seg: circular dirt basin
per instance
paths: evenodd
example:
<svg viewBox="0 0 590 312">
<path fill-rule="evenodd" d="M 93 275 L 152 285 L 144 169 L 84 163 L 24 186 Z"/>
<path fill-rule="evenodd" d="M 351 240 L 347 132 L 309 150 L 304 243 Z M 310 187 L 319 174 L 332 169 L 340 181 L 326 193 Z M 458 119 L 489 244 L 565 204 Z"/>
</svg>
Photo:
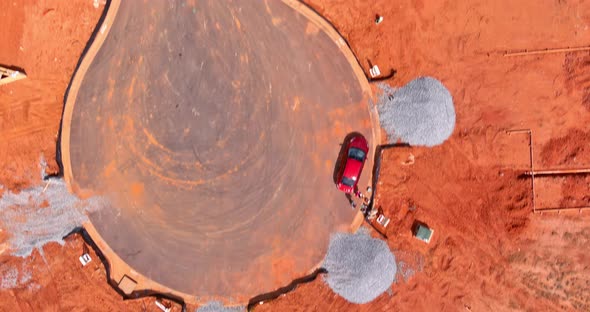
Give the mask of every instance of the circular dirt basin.
<svg viewBox="0 0 590 312">
<path fill-rule="evenodd" d="M 103 25 L 74 78 L 65 109 L 61 147 L 65 176 L 72 190 L 82 195 L 100 194 L 109 198 L 113 207 L 90 214 L 95 241 L 106 249 L 105 254 L 118 258 L 138 274 L 174 291 L 204 300 L 219 299 L 229 302 L 243 302 L 256 295 L 274 290 L 307 273 L 319 264 L 325 254 L 331 232 L 348 230 L 356 212 L 334 186 L 333 176 L 341 142 L 352 131 L 362 132 L 372 144 L 371 118 L 369 113 L 367 83 L 351 53 L 332 29 L 308 9 L 295 2 L 267 1 L 246 2 L 210 0 L 195 4 L 190 1 L 113 1 Z M 372 167 L 369 159 L 359 187 L 366 188 Z"/>
</svg>

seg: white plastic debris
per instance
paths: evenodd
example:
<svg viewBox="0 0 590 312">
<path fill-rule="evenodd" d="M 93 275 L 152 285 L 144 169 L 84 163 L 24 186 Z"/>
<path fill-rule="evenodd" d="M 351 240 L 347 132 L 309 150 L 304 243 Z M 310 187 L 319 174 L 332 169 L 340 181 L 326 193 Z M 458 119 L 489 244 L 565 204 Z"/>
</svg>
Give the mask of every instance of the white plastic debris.
<svg viewBox="0 0 590 312">
<path fill-rule="evenodd" d="M 79 257 L 79 260 L 83 266 L 86 266 L 92 260 L 89 254 L 87 253 L 86 253 Z"/>
<path fill-rule="evenodd" d="M 162 303 L 160 301 L 156 300 L 155 302 L 156 306 L 162 310 L 164 312 L 170 312 L 171 309 L 167 307 Z"/>
<path fill-rule="evenodd" d="M 380 75 L 381 73 L 377 65 L 374 65 L 369 71 L 370 74 L 372 78 L 374 78 Z"/>
<path fill-rule="evenodd" d="M 384 215 L 382 214 L 378 216 L 376 221 L 383 227 L 386 228 L 388 225 L 390 221 L 391 220 Z"/>
</svg>

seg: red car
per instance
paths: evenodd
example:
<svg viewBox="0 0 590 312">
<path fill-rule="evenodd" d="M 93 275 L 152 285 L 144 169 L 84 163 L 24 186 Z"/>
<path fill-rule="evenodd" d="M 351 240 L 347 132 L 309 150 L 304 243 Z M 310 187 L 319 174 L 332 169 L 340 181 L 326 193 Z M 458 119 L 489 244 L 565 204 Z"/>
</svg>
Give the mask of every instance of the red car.
<svg viewBox="0 0 590 312">
<path fill-rule="evenodd" d="M 338 174 L 336 183 L 338 189 L 346 193 L 352 193 L 356 191 L 358 182 L 369 150 L 367 140 L 360 134 L 354 134 L 348 140 L 346 148 L 344 152 L 344 158 L 342 162 L 341 168 Z"/>
</svg>

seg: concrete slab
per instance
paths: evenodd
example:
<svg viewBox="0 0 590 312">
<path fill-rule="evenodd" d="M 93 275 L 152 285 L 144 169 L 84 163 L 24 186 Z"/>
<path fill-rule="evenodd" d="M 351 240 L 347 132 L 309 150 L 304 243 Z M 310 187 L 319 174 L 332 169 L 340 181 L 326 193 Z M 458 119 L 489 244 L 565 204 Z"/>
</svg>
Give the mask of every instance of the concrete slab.
<svg viewBox="0 0 590 312">
<path fill-rule="evenodd" d="M 119 288 L 127 295 L 131 295 L 135 289 L 137 282 L 133 280 L 126 275 L 124 275 L 122 279 L 120 281 L 118 285 Z"/>
<path fill-rule="evenodd" d="M 113 209 L 105 209 L 90 216 L 99 246 L 108 246 L 105 255 L 112 253 L 138 273 L 165 287 L 197 298 L 239 302 L 285 285 L 315 268 L 326 253 L 330 234 L 336 231 L 348 231 L 357 211 L 352 209 L 344 195 L 336 190 L 332 177 L 341 142 L 348 133 L 358 131 L 365 135 L 374 149 L 374 138 L 368 104 L 369 88 L 360 68 L 343 41 L 328 24 L 308 9 L 292 1 L 251 1 L 205 1 L 113 1 L 99 33 L 74 78 L 65 108 L 61 146 L 65 176 L 72 189 L 82 196 L 99 193 L 111 198 Z M 361 189 L 369 185 L 370 169 L 366 168 L 360 184 Z"/>
</svg>

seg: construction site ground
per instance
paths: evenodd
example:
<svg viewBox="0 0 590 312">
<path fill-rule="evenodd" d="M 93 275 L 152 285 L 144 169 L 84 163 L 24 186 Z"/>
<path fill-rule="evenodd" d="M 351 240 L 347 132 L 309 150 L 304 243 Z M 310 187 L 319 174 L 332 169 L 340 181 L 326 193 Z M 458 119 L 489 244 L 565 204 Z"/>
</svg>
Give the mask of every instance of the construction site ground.
<svg viewBox="0 0 590 312">
<path fill-rule="evenodd" d="M 348 42 L 367 74 L 370 63 L 378 65 L 382 72 L 397 71 L 395 76 L 383 82 L 399 87 L 419 76 L 435 76 L 452 92 L 457 115 L 454 133 L 446 143 L 433 148 L 392 148 L 384 150 L 376 202 L 392 220 L 386 231 L 388 243 L 398 260 L 398 277 L 391 290 L 366 305 L 352 305 L 332 292 L 321 277 L 276 300 L 258 306 L 256 311 L 426 311 L 436 309 L 446 311 L 505 311 L 590 310 L 590 255 L 590 218 L 587 211 L 533 214 L 530 180 L 519 175 L 530 168 L 528 138 L 523 133 L 506 134 L 507 129 L 532 129 L 534 141 L 534 163 L 536 168 L 590 168 L 590 52 L 584 52 L 505 57 L 506 52 L 590 45 L 590 3 L 579 1 L 412 1 L 362 1 L 312 0 L 307 3 L 330 21 Z M 40 183 L 39 159 L 42 154 L 53 172 L 59 170 L 54 160 L 64 94 L 82 52 L 104 8 L 95 8 L 92 1 L 8 1 L 0 3 L 0 18 L 2 22 L 0 64 L 24 67 L 29 78 L 0 87 L 0 183 L 6 189 L 16 190 Z M 0 254 L 0 270 L 17 269 L 21 286 L 0 289 L 0 311 L 61 310 L 156 310 L 153 299 L 125 300 L 106 282 L 105 270 L 94 253 L 89 266 L 82 267 L 78 259 L 84 249 L 83 238 L 74 234 L 63 247 L 53 243 L 26 259 Z M 590 177 L 586 175 L 536 178 L 536 207 L 590 206 Z M 413 239 L 410 229 L 416 218 L 436 230 L 429 245 Z M 385 17 L 379 25 L 374 24 L 376 13 Z M 0 245 L 11 235 L 2 231 Z"/>
<path fill-rule="evenodd" d="M 285 1 L 245 3 L 224 1 L 201 2 L 197 5 L 178 1 L 144 3 L 113 0 L 99 29 L 108 26 L 108 34 L 98 33 L 75 74 L 65 104 L 60 143 L 64 177 L 77 195 L 102 194 L 112 206 L 89 214 L 90 224 L 84 225 L 110 262 L 114 272 L 124 272 L 137 282 L 137 289 L 175 290 L 188 302 L 222 300 L 228 304 L 245 303 L 254 296 L 275 290 L 314 270 L 324 257 L 331 232 L 348 230 L 358 211 L 352 208 L 348 198 L 334 187 L 334 168 L 343 138 L 353 131 L 365 134 L 374 150 L 377 132 L 373 131 L 368 102 L 370 86 L 355 58 L 334 31 L 327 33 L 328 24 L 306 7 Z M 357 182 L 364 191 L 370 184 L 370 171 Z M 366 166 L 371 168 L 373 156 L 371 151 Z M 122 261 L 133 270 L 119 268 Z M 114 274 L 113 279 L 119 281 L 122 275 Z M 144 276 L 161 286 L 145 281 Z"/>
</svg>

